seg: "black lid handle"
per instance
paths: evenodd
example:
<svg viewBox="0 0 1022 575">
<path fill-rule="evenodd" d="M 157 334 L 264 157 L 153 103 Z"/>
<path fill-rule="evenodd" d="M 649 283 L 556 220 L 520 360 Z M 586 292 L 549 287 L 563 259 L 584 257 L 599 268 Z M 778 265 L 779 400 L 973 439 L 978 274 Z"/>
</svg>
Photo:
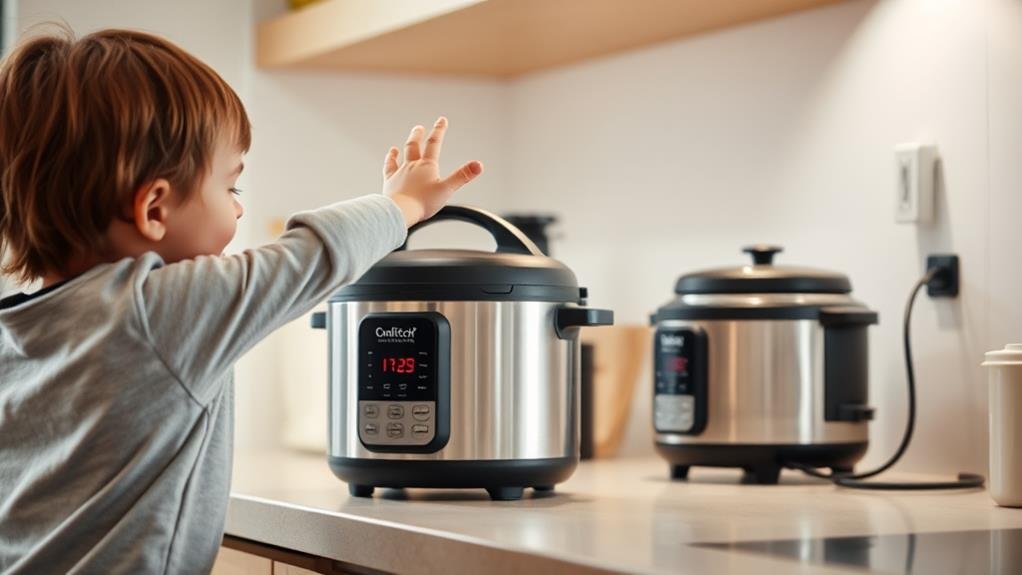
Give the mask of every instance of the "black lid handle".
<svg viewBox="0 0 1022 575">
<path fill-rule="evenodd" d="M 764 244 L 758 244 L 743 248 L 743 252 L 751 254 L 755 265 L 772 265 L 776 254 L 784 251 L 783 247 Z"/>
<path fill-rule="evenodd" d="M 409 237 L 416 231 L 426 226 L 440 221 L 455 220 L 476 224 L 489 232 L 496 242 L 498 253 L 514 253 L 538 256 L 543 256 L 542 251 L 519 229 L 497 215 L 483 209 L 467 206 L 449 205 L 444 207 L 436 214 L 427 220 L 417 223 L 410 228 L 408 233 Z M 407 241 L 398 250 L 407 249 Z"/>
</svg>

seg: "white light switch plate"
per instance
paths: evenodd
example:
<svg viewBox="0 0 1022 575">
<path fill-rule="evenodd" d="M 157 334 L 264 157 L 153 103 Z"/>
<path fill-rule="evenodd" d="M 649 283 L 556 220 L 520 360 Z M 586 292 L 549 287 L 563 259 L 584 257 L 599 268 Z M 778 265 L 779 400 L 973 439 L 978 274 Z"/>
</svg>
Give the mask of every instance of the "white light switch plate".
<svg viewBox="0 0 1022 575">
<path fill-rule="evenodd" d="M 935 171 L 937 154 L 935 146 L 911 143 L 895 146 L 895 218 L 897 223 L 921 223 L 930 222 L 934 219 Z"/>
</svg>

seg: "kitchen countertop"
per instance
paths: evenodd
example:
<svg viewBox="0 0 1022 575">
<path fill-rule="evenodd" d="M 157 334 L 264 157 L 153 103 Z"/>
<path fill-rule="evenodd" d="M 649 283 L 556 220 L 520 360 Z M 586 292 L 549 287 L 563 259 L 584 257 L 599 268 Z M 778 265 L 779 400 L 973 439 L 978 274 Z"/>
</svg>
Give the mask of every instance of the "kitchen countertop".
<svg viewBox="0 0 1022 575">
<path fill-rule="evenodd" d="M 608 573 L 716 573 L 739 572 L 802 573 L 863 573 L 860 569 L 833 563 L 836 551 L 818 538 L 871 535 L 874 555 L 882 552 L 899 556 L 926 551 L 932 564 L 940 553 L 961 559 L 963 552 L 943 532 L 986 531 L 978 544 L 973 536 L 967 550 L 1001 569 L 1013 557 L 1001 557 L 1022 535 L 1022 510 L 996 507 L 985 491 L 877 492 L 846 490 L 786 470 L 780 486 L 738 485 L 739 471 L 693 468 L 689 482 L 670 482 L 667 464 L 655 457 L 584 462 L 553 494 L 532 494 L 517 502 L 490 502 L 484 490 L 379 490 L 373 499 L 349 498 L 346 485 L 332 475 L 323 456 L 290 452 L 237 454 L 225 534 L 378 570 L 403 573 Z M 829 567 L 795 558 L 830 557 Z M 890 566 L 874 558 L 869 565 L 890 571 Z M 896 479 L 920 479 L 920 476 L 892 475 Z M 862 541 L 839 540 L 861 548 Z M 927 563 L 922 555 L 915 571 Z"/>
</svg>

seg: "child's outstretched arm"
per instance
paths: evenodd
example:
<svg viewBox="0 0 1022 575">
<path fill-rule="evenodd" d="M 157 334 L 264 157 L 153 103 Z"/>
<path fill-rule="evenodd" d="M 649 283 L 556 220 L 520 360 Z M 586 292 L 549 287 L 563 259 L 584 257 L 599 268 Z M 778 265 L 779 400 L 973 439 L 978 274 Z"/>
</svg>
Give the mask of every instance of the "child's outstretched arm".
<svg viewBox="0 0 1022 575">
<path fill-rule="evenodd" d="M 408 227 L 436 213 L 456 190 L 483 172 L 480 162 L 467 163 L 447 177 L 440 178 L 438 161 L 447 122 L 440 118 L 423 145 L 424 128 L 416 125 L 405 144 L 405 162 L 398 165 L 397 148 L 391 148 L 385 157 L 383 194 L 368 196 L 294 215 L 287 223 L 287 231 L 276 242 L 235 255 L 197 258 L 164 266 L 157 255 L 149 253 L 137 262 L 135 296 L 141 329 L 170 372 L 203 405 L 217 396 L 217 382 L 239 357 L 275 329 L 305 313 L 342 286 L 359 278 L 369 267 L 405 241 Z"/>
</svg>

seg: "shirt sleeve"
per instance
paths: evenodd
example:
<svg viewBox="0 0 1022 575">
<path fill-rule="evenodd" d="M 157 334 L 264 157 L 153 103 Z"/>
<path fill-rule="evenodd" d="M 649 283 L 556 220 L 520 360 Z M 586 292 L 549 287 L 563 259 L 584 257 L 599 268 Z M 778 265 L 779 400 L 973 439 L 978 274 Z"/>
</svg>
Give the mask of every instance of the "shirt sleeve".
<svg viewBox="0 0 1022 575">
<path fill-rule="evenodd" d="M 217 384 L 240 356 L 276 329 L 311 310 L 340 287 L 358 279 L 370 266 L 406 241 L 407 232 L 401 211 L 393 201 L 383 195 L 373 195 L 294 215 L 287 223 L 287 230 L 276 242 L 232 256 L 205 256 L 157 267 L 144 276 L 136 291 L 144 331 L 165 365 L 203 406 L 217 396 Z"/>
</svg>

